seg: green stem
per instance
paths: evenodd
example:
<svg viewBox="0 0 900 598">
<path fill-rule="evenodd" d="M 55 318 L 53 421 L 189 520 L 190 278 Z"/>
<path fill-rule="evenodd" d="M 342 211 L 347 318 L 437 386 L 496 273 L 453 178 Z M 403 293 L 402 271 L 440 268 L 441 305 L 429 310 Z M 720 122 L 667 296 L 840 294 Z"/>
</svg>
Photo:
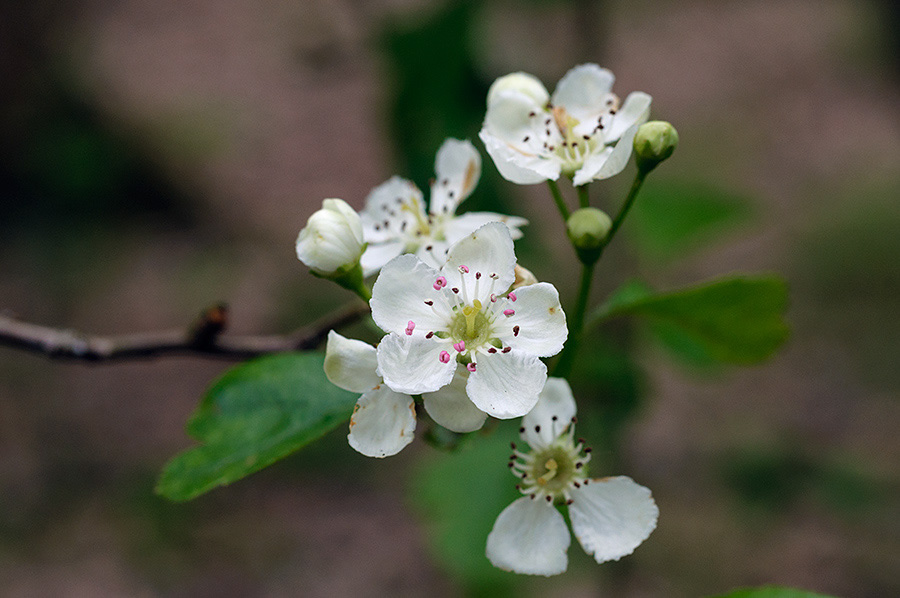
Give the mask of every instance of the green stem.
<svg viewBox="0 0 900 598">
<path fill-rule="evenodd" d="M 575 356 L 577 354 L 582 337 L 586 312 L 595 263 L 583 264 L 581 277 L 575 310 L 572 314 L 569 323 L 569 334 L 568 341 L 553 371 L 553 375 L 559 377 L 568 377 L 571 371 Z"/>
<path fill-rule="evenodd" d="M 561 194 L 558 186 L 556 182 L 548 179 L 547 182 L 549 189 L 559 211 L 564 221 L 568 220 L 570 213 Z"/>
<path fill-rule="evenodd" d="M 646 177 L 647 173 L 639 170 L 636 175 L 625 201 L 620 209 L 613 222 L 609 232 L 603 244 L 604 249 L 610 243 L 617 230 L 619 229 L 635 200 Z"/>
<path fill-rule="evenodd" d="M 585 208 L 589 207 L 589 202 L 588 185 L 587 184 L 576 187 L 578 194 L 580 206 L 581 208 Z"/>
</svg>

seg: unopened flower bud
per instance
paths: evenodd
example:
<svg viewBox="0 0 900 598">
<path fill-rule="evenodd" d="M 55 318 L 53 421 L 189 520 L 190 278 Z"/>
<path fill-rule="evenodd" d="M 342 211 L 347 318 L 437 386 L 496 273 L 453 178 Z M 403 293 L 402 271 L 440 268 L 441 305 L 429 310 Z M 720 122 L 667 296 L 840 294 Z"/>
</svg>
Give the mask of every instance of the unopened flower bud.
<svg viewBox="0 0 900 598">
<path fill-rule="evenodd" d="M 579 209 L 571 214 L 567 221 L 567 235 L 573 244 L 580 259 L 583 263 L 590 264 L 594 263 L 599 257 L 604 242 L 612 226 L 612 222 L 608 215 L 597 208 L 588 207 Z"/>
<path fill-rule="evenodd" d="M 330 278 L 344 271 L 352 269 L 357 265 L 365 247 L 363 240 L 362 224 L 359 216 L 347 203 L 339 199 L 324 199 L 321 209 L 311 215 L 306 226 L 299 234 L 296 245 L 297 257 L 317 275 Z"/>
<path fill-rule="evenodd" d="M 676 130 L 670 123 L 663 121 L 650 121 L 640 126 L 634 138 L 634 149 L 638 168 L 645 173 L 655 168 L 658 164 L 671 156 L 677 146 L 679 138 Z"/>
<path fill-rule="evenodd" d="M 495 100 L 500 92 L 508 90 L 512 90 L 517 91 L 529 97 L 537 104 L 541 106 L 545 105 L 549 100 L 549 95 L 546 89 L 540 81 L 535 77 L 526 73 L 520 72 L 516 72 L 499 78 L 492 84 L 488 92 L 487 103 L 489 107 Z"/>
</svg>

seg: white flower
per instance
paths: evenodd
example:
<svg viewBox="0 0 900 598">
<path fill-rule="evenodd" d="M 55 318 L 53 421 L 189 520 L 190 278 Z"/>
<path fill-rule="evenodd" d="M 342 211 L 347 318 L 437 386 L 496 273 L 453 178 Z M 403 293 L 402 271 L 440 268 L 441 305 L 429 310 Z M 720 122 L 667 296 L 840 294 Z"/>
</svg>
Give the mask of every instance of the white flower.
<svg viewBox="0 0 900 598">
<path fill-rule="evenodd" d="M 487 540 L 486 555 L 493 564 L 502 569 L 524 574 L 553 575 L 561 573 L 567 569 L 567 550 L 571 540 L 566 524 L 554 503 L 566 503 L 574 534 L 584 549 L 599 563 L 618 559 L 631 553 L 656 527 L 658 510 L 649 490 L 624 476 L 590 479 L 586 472 L 591 450 L 574 441 L 575 402 L 569 384 L 563 379 L 549 378 L 535 408 L 523 418 L 520 434 L 532 449 L 527 452 L 517 450 L 514 443 L 510 465 L 511 471 L 522 480 L 517 488 L 525 495 L 512 503 L 499 515 Z"/>
<path fill-rule="evenodd" d="M 642 92 L 631 93 L 620 108 L 618 97 L 611 92 L 614 77 L 611 72 L 594 64 L 585 64 L 572 68 L 560 81 L 551 98 L 539 80 L 525 73 L 515 73 L 497 79 L 489 90 L 485 120 L 480 136 L 502 176 L 513 183 L 530 184 L 559 179 L 560 174 L 573 177 L 575 186 L 615 175 L 623 170 L 632 152 L 632 142 L 638 126 L 648 119 L 652 97 Z"/>
<path fill-rule="evenodd" d="M 362 264 L 365 275 L 373 274 L 395 257 L 404 253 L 414 253 L 429 265 L 439 267 L 445 260 L 448 247 L 488 222 L 501 221 L 509 225 L 514 239 L 522 236 L 518 228 L 528 223 L 525 219 L 487 212 L 471 212 L 456 217 L 455 212 L 461 202 L 471 194 L 480 176 L 481 168 L 481 156 L 469 141 L 447 139 L 438 150 L 435 166 L 436 176 L 431 186 L 430 206 L 426 213 L 422 193 L 412 182 L 395 176 L 373 190 L 367 198 L 365 208 L 361 213 L 365 240 L 370 244 L 362 257 Z"/>
<path fill-rule="evenodd" d="M 560 351 L 567 336 L 566 322 L 556 289 L 550 283 L 538 283 L 509 292 L 514 280 L 515 258 L 512 239 L 506 224 L 495 222 L 484 225 L 449 249 L 448 261 L 438 271 L 412 255 L 398 256 L 384 267 L 374 285 L 370 303 L 374 322 L 387 333 L 377 348 L 378 371 L 393 391 L 414 394 L 434 392 L 451 383 L 458 370 L 467 370 L 466 393 L 478 409 L 498 418 L 520 417 L 532 409 L 546 380 L 546 367 L 539 358 L 554 355 Z"/>
<path fill-rule="evenodd" d="M 300 231 L 296 244 L 297 257 L 306 265 L 320 274 L 332 274 L 343 268 L 350 268 L 359 262 L 364 249 L 363 230 L 360 217 L 347 203 L 339 199 L 324 199 L 321 209 L 312 214 L 308 220 L 306 227 Z"/>
<path fill-rule="evenodd" d="M 380 458 L 396 454 L 413 440 L 416 421 L 415 404 L 409 395 L 392 391 L 376 373 L 376 348 L 359 340 L 348 339 L 332 330 L 328 335 L 324 368 L 326 375 L 331 382 L 348 391 L 362 393 L 355 407 L 350 421 L 349 444 L 357 451 L 367 456 Z M 451 384 L 436 393 L 424 395 L 423 400 L 425 409 L 436 422 L 455 432 L 470 432 L 480 428 L 487 417 L 469 401 L 465 393 L 465 376 L 460 375 Z"/>
</svg>

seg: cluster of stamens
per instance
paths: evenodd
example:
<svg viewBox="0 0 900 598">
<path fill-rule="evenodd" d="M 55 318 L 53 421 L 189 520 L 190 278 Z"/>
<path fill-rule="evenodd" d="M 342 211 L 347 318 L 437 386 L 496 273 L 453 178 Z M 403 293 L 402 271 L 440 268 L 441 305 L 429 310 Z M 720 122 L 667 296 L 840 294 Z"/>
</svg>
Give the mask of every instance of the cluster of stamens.
<svg viewBox="0 0 900 598">
<path fill-rule="evenodd" d="M 591 447 L 584 447 L 584 442 L 580 439 L 576 442 L 574 438 L 574 428 L 575 418 L 564 424 L 553 415 L 551 432 L 555 440 L 543 447 L 533 447 L 527 452 L 518 450 L 516 443 L 511 444 L 513 451 L 510 456 L 509 467 L 513 474 L 522 481 L 516 487 L 521 493 L 528 496 L 533 500 L 543 500 L 551 504 L 564 501 L 567 505 L 572 503 L 571 490 L 590 483 L 585 466 L 590 460 Z M 540 433 L 540 425 L 534 427 L 536 433 Z M 563 425 L 567 428 L 557 431 L 557 427 Z M 520 428 L 520 433 L 524 433 L 526 428 Z"/>
<path fill-rule="evenodd" d="M 499 276 L 495 273 L 472 272 L 468 266 L 461 264 L 458 268 L 460 275 L 459 287 L 450 287 L 446 276 L 438 276 L 432 284 L 433 289 L 438 292 L 436 299 L 427 299 L 423 302 L 442 318 L 450 316 L 444 329 L 429 330 L 425 335 L 426 340 L 435 337 L 452 340 L 452 348 L 456 355 L 457 362 L 464 364 L 470 373 L 477 370 L 476 354 L 483 351 L 490 354 L 510 352 L 512 347 L 503 345 L 496 335 L 495 323 L 500 318 L 510 318 L 516 313 L 512 305 L 518 300 L 515 291 L 497 295 L 494 291 Z M 453 357 L 448 349 L 439 352 L 439 361 L 448 364 Z M 411 336 L 416 328 L 416 323 L 410 319 L 405 330 L 406 334 Z M 521 327 L 516 324 L 513 328 L 513 336 L 518 336 Z M 485 283 L 489 285 L 485 293 L 482 287 Z"/>
<path fill-rule="evenodd" d="M 552 156 L 561 161 L 563 170 L 570 173 L 579 169 L 583 164 L 585 157 L 600 146 L 605 145 L 605 136 L 603 132 L 617 111 L 619 102 L 615 95 L 610 94 L 605 101 L 604 110 L 598 118 L 594 127 L 589 133 L 584 133 L 584 127 L 581 128 L 582 134 L 576 134 L 575 129 L 580 123 L 562 107 L 548 104 L 546 111 L 531 111 L 528 115 L 531 122 L 531 130 L 538 133 L 523 136 L 522 143 L 529 153 L 546 157 Z"/>
</svg>

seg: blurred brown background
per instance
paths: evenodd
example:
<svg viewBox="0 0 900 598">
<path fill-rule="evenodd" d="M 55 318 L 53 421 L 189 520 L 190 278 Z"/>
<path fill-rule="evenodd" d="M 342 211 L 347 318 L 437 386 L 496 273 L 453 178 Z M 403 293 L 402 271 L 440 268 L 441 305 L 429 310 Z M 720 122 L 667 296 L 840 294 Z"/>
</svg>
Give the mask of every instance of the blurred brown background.
<svg viewBox="0 0 900 598">
<path fill-rule="evenodd" d="M 348 295 L 310 276 L 294 256 L 295 235 L 324 197 L 341 197 L 359 209 L 369 189 L 397 172 L 425 187 L 440 140 L 447 135 L 476 138 L 487 87 L 495 77 L 520 69 L 538 75 L 550 88 L 573 64 L 593 60 L 615 71 L 619 95 L 640 89 L 654 96 L 653 116 L 674 122 L 682 138 L 677 154 L 654 174 L 657 188 L 708 189 L 739 200 L 744 218 L 677 258 L 642 242 L 638 227 L 602 262 L 596 299 L 633 274 L 666 289 L 732 271 L 777 271 L 791 282 L 791 343 L 767 365 L 746 369 L 686 368 L 650 343 L 637 350 L 645 399 L 623 437 L 626 473 L 652 489 L 662 512 L 658 530 L 628 560 L 622 595 L 696 597 L 761 583 L 793 585 L 842 596 L 876 597 L 900 595 L 900 318 L 900 202 L 900 44 L 894 3 L 800 0 L 617 2 L 491 0 L 457 3 L 422 0 L 252 1 L 46 1 L 0 3 L 0 308 L 31 322 L 108 334 L 186 326 L 204 307 L 227 300 L 235 333 L 279 333 L 307 323 Z M 484 592 L 442 567 L 429 542 L 429 529 L 406 492 L 418 458 L 435 450 L 420 443 L 389 461 L 367 460 L 346 447 L 343 427 L 311 448 L 255 476 L 186 504 L 171 504 L 152 494 L 154 479 L 167 459 L 190 444 L 182 426 L 210 381 L 229 363 L 185 358 L 95 366 L 56 362 L 0 348 L 0 596 L 452 596 Z M 528 266 L 571 298 L 575 281 L 555 264 L 571 259 L 543 186 L 520 189 L 501 181 L 486 156 L 484 178 L 467 207 L 516 212 L 533 220 L 519 251 Z M 594 596 L 605 568 L 581 564 L 558 580 L 528 579 L 511 591 L 519 595 Z M 605 185 L 597 204 L 612 209 L 626 180 Z"/>
</svg>

